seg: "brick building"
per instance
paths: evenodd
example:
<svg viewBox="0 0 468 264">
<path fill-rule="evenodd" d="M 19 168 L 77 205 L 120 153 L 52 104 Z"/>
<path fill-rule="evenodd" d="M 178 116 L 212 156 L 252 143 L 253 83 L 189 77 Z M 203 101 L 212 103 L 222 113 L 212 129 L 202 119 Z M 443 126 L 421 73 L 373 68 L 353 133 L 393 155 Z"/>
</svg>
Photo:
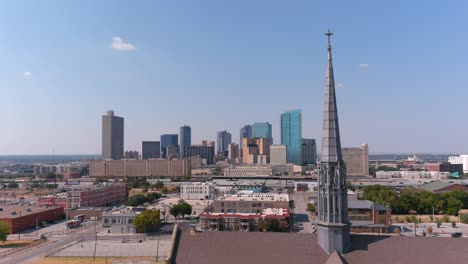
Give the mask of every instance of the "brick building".
<svg viewBox="0 0 468 264">
<path fill-rule="evenodd" d="M 64 211 L 62 207 L 50 207 L 28 206 L 19 206 L 15 205 L 13 206 L 5 206 L 1 207 L 0 214 L 0 222 L 5 222 L 9 228 L 10 234 L 17 233 L 27 229 L 36 228 L 36 225 L 42 225 L 43 222 L 56 221 L 64 218 Z"/>
<path fill-rule="evenodd" d="M 201 158 L 197 157 L 192 157 L 184 159 L 174 159 L 170 160 L 160 159 L 134 160 L 95 160 L 90 162 L 90 177 L 123 177 L 127 176 L 132 177 L 147 177 L 151 176 L 170 177 L 176 177 L 191 176 L 191 170 L 201 167 Z"/>
<path fill-rule="evenodd" d="M 348 201 L 348 219 L 352 224 L 351 231 L 356 233 L 369 232 L 386 233 L 391 224 L 391 209 L 387 207 L 381 205 L 367 200 L 354 200 L 352 199 Z"/>
<path fill-rule="evenodd" d="M 126 183 L 112 183 L 98 186 L 84 187 L 86 188 L 75 187 L 67 192 L 62 193 L 55 195 L 51 195 L 39 197 L 37 201 L 40 206 L 59 206 L 65 208 L 68 202 L 68 208 L 94 207 L 111 206 L 124 202 L 128 199 L 128 187 Z M 66 200 L 68 195 L 68 201 Z"/>
</svg>

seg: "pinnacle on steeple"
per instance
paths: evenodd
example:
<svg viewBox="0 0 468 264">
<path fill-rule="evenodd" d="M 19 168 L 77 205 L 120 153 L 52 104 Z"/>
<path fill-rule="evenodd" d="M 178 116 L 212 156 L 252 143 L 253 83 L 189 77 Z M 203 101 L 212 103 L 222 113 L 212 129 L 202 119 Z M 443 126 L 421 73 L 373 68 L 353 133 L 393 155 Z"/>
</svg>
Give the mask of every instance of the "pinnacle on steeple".
<svg viewBox="0 0 468 264">
<path fill-rule="evenodd" d="M 322 145 L 321 160 L 322 162 L 327 161 L 336 162 L 342 159 L 340 137 L 338 121 L 338 114 L 336 102 L 335 87 L 333 67 L 332 61 L 331 46 L 331 37 L 333 34 L 330 30 L 325 34 L 328 38 L 328 63 L 326 76 L 325 91 L 324 119 L 322 135 Z"/>
</svg>

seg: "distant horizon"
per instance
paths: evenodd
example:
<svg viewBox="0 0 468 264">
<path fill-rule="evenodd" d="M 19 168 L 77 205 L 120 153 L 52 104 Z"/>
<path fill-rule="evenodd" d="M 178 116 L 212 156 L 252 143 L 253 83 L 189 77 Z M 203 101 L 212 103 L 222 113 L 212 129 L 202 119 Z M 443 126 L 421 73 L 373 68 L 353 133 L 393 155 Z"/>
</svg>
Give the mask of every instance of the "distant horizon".
<svg viewBox="0 0 468 264">
<path fill-rule="evenodd" d="M 458 155 L 465 155 L 465 153 L 468 155 L 468 152 L 374 152 L 369 152 L 369 155 L 451 155 L 449 154 Z M 0 154 L 0 157 L 15 156 L 68 156 L 101 156 L 101 154 Z M 141 150 L 135 150 L 138 151 L 140 155 L 141 154 Z M 320 152 L 317 152 L 318 157 L 320 154 Z M 136 151 L 134 150 L 125 150 L 128 151 Z"/>
</svg>

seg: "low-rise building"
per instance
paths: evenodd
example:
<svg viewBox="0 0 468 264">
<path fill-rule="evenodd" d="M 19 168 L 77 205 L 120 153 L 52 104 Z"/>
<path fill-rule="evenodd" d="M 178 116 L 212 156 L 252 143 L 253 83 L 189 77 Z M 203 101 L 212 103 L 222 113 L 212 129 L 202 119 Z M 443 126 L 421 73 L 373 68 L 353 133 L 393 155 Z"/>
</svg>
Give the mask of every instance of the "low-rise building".
<svg viewBox="0 0 468 264">
<path fill-rule="evenodd" d="M 253 165 L 249 166 L 230 166 L 226 168 L 224 168 L 224 176 L 249 176 L 253 177 L 258 176 L 272 176 L 273 172 L 272 167 L 267 165 L 263 166 L 259 165 Z"/>
<path fill-rule="evenodd" d="M 463 191 L 468 192 L 468 186 L 463 185 L 456 183 L 451 183 L 439 181 L 432 181 L 434 182 L 427 183 L 420 186 L 419 188 L 423 190 L 435 193 L 443 193 L 450 192 L 455 190 L 459 190 Z"/>
<path fill-rule="evenodd" d="M 259 193 L 247 195 L 248 194 L 240 194 L 226 195 L 217 199 L 213 202 L 213 208 L 211 212 L 218 213 L 251 213 L 260 214 L 264 209 L 271 208 L 279 208 L 290 209 L 289 198 L 288 194 L 277 194 L 269 193 L 257 194 Z"/>
<path fill-rule="evenodd" d="M 103 226 L 104 234 L 124 234 L 126 235 L 135 234 L 137 230 L 134 225 L 134 220 L 136 216 L 147 208 L 141 207 L 130 207 L 122 206 L 124 207 L 115 208 L 108 212 L 103 213 L 102 217 L 103 219 Z"/>
<path fill-rule="evenodd" d="M 181 200 L 180 198 L 167 198 L 169 199 L 165 199 L 161 200 L 154 204 L 148 207 L 148 209 L 156 210 L 160 210 L 160 213 L 161 219 L 167 220 L 170 217 L 172 217 L 169 212 L 169 210 Z M 197 217 L 201 214 L 206 211 L 210 211 L 212 206 L 213 200 L 183 200 L 187 203 L 192 207 L 192 212 L 191 216 Z"/>
<path fill-rule="evenodd" d="M 361 233 L 365 232 L 378 233 L 386 233 L 391 225 L 391 209 L 385 206 L 366 200 L 348 200 L 348 219 L 351 223 L 351 232 Z"/>
<path fill-rule="evenodd" d="M 261 213 L 218 213 L 210 212 L 204 213 L 200 215 L 200 222 L 199 226 L 201 230 L 218 231 L 242 231 L 246 232 L 258 230 L 258 224 L 261 220 L 274 219 L 284 221 L 289 224 L 290 214 L 289 209 L 279 208 L 268 208 L 261 211 Z"/>
<path fill-rule="evenodd" d="M 202 183 L 197 182 L 193 183 L 184 183 L 180 185 L 180 195 L 181 199 L 186 200 L 194 200 L 215 199 L 216 195 L 215 192 L 215 188 L 213 184 L 209 183 Z"/>
<path fill-rule="evenodd" d="M 31 229 L 35 229 L 37 225 L 42 225 L 43 222 L 46 222 L 60 220 L 64 218 L 64 211 L 62 207 L 54 206 L 47 207 L 33 206 L 5 205 L 1 207 L 0 214 L 0 222 L 4 222 L 8 226 L 10 234 L 18 233 L 24 230 Z"/>
<path fill-rule="evenodd" d="M 85 207 L 99 207 L 112 206 L 124 202 L 128 199 L 128 187 L 126 183 L 121 183 L 107 183 L 96 186 L 80 186 L 78 185 L 70 186 L 68 191 L 54 195 L 41 196 L 37 200 L 38 204 L 42 206 L 58 206 L 69 209 Z"/>
<path fill-rule="evenodd" d="M 381 179 L 403 179 L 414 180 L 425 179 L 442 180 L 447 179 L 451 176 L 449 172 L 419 171 L 377 171 L 376 174 L 376 178 Z"/>
</svg>

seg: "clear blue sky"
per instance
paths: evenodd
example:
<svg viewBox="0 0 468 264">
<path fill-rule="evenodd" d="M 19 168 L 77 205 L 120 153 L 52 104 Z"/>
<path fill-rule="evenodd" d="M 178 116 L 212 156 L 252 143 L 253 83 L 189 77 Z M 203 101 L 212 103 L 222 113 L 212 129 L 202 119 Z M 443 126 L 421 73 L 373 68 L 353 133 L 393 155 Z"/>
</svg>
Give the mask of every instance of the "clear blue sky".
<svg viewBox="0 0 468 264">
<path fill-rule="evenodd" d="M 0 2 L 0 154 L 81 154 L 101 152 L 101 117 L 109 108 L 125 118 L 125 149 L 140 149 L 141 140 L 158 140 L 162 133 L 178 133 L 178 127 L 186 123 L 192 127 L 192 143 L 202 139 L 215 140 L 216 132 L 227 129 L 238 142 L 240 127 L 248 123 L 267 121 L 273 124 L 273 136 L 276 144 L 280 141 L 279 121 L 281 112 L 297 108 L 302 109 L 304 137 L 320 139 L 326 62 L 326 38 L 323 33 L 329 28 L 334 32 L 333 47 L 341 130 L 343 146 L 357 146 L 366 141 L 373 152 L 468 152 L 466 109 L 468 94 L 468 1 L 446 1 L 249 1 L 27 1 L 15 0 Z"/>
</svg>

